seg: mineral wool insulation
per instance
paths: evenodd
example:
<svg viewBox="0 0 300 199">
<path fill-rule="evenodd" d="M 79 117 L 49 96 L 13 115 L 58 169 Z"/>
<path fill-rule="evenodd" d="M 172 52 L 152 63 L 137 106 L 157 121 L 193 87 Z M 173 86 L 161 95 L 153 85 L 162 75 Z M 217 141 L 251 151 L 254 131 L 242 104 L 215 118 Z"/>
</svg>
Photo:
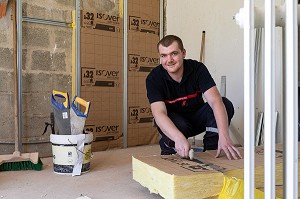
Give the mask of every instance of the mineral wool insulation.
<svg viewBox="0 0 300 199">
<path fill-rule="evenodd" d="M 148 188 L 151 193 L 155 193 L 160 195 L 166 199 L 199 198 L 205 198 L 219 195 L 223 186 L 224 176 L 233 177 L 243 179 L 243 165 L 244 159 L 234 160 L 228 160 L 225 155 L 219 158 L 215 158 L 216 151 L 207 151 L 207 152 L 195 154 L 196 160 L 183 159 L 176 155 L 164 156 L 157 155 L 155 156 L 132 156 L 133 179 L 140 183 L 144 187 Z M 263 147 L 257 147 L 255 153 L 255 187 L 259 188 L 264 186 L 264 169 L 263 165 L 264 161 L 264 155 Z M 283 185 L 282 170 L 283 154 L 281 145 L 278 145 L 276 152 L 276 185 Z M 240 148 L 240 152 L 243 152 L 243 148 Z"/>
</svg>

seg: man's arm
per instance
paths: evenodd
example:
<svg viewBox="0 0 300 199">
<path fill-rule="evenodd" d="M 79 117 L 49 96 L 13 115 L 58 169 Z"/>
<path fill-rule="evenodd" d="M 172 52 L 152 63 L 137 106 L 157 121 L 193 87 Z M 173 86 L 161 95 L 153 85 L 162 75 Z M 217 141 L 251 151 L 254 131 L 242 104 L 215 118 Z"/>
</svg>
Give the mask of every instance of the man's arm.
<svg viewBox="0 0 300 199">
<path fill-rule="evenodd" d="M 219 157 L 222 149 L 225 153 L 228 159 L 233 159 L 231 158 L 237 159 L 242 158 L 239 151 L 233 144 L 229 135 L 228 122 L 228 118 L 226 110 L 220 94 L 216 87 L 217 86 L 215 86 L 205 91 L 204 96 L 213 111 L 217 125 L 219 136 L 218 148 L 217 152 L 216 157 Z"/>
<path fill-rule="evenodd" d="M 175 148 L 177 153 L 182 157 L 188 157 L 188 154 L 190 149 L 190 145 L 185 137 L 174 124 L 167 115 L 167 110 L 164 102 L 160 101 L 159 102 L 155 102 L 151 104 L 151 109 L 156 123 L 164 134 L 168 137 L 175 142 Z"/>
</svg>

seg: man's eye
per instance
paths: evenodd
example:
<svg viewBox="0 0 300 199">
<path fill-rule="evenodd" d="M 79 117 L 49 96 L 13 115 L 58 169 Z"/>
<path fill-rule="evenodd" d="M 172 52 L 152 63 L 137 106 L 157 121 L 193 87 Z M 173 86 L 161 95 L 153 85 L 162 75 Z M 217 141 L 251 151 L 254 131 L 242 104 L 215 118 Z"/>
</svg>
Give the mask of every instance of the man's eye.
<svg viewBox="0 0 300 199">
<path fill-rule="evenodd" d="M 160 55 L 161 58 L 164 58 L 166 56 L 164 55 Z"/>
<path fill-rule="evenodd" d="M 173 56 L 179 54 L 177 52 L 173 52 L 172 54 Z"/>
</svg>

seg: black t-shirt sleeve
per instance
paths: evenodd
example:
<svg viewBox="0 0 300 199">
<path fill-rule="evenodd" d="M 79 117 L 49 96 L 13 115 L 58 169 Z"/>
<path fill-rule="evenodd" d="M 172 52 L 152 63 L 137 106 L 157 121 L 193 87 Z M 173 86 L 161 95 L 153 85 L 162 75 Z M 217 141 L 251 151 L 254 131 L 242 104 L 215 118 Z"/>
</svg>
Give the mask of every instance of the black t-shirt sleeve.
<svg viewBox="0 0 300 199">
<path fill-rule="evenodd" d="M 198 76 L 197 74 L 199 84 L 198 84 L 200 89 L 202 93 L 204 93 L 209 89 L 214 86 L 216 86 L 215 82 L 207 68 L 204 64 L 200 63 L 200 67 L 198 68 L 199 70 L 197 72 Z"/>
<path fill-rule="evenodd" d="M 157 71 L 152 71 L 148 76 L 146 79 L 146 84 L 147 96 L 150 104 L 154 102 L 160 101 L 164 101 L 163 86 L 160 84 L 162 84 L 162 80 L 161 79 L 157 77 L 157 75 L 160 76 L 159 74 L 155 74 L 156 72 Z"/>
</svg>

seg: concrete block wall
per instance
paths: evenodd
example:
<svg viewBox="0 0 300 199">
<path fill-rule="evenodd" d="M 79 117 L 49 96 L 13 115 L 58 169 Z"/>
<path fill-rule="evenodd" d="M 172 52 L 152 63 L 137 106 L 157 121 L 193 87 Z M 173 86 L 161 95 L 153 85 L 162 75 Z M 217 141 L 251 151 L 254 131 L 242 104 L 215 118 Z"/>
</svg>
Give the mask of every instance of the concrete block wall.
<svg viewBox="0 0 300 199">
<path fill-rule="evenodd" d="M 50 122 L 49 114 L 52 110 L 50 98 L 53 89 L 61 91 L 68 92 L 71 98 L 72 80 L 72 28 L 41 24 L 29 22 L 23 22 L 23 29 L 22 40 L 23 44 L 22 57 L 22 112 L 23 152 L 34 152 L 38 151 L 41 157 L 52 156 L 50 141 L 49 143 L 50 127 L 45 135 L 42 135 L 45 127 L 45 122 Z M 15 134 L 14 119 L 14 83 L 13 38 L 13 29 L 11 17 L 12 11 L 12 3 L 10 0 L 7 8 L 7 12 L 5 17 L 0 18 L 0 154 L 11 154 L 14 150 L 14 138 Z M 72 22 L 72 10 L 75 10 L 75 0 L 22 0 L 23 12 L 23 17 L 26 17 L 70 23 Z M 115 15 L 119 13 L 119 0 L 85 0 L 81 2 L 81 9 L 88 9 Z"/>
<path fill-rule="evenodd" d="M 84 9 L 91 10 L 108 14 L 112 15 L 119 16 L 119 11 L 120 5 L 118 4 L 122 3 L 118 0 L 83 0 L 81 1 L 82 9 Z M 122 7 L 124 6 L 122 5 L 121 5 Z M 122 17 L 121 15 L 120 17 Z"/>
<path fill-rule="evenodd" d="M 72 84 L 71 80 L 72 72 L 72 28 L 41 24 L 29 22 L 23 22 L 23 34 L 22 38 L 23 42 L 22 79 L 22 109 L 23 148 L 23 152 L 29 152 L 38 151 L 41 157 L 51 155 L 51 145 L 49 142 L 50 128 L 45 135 L 42 135 L 46 122 L 50 121 L 49 116 L 52 109 L 50 99 L 51 93 L 53 89 L 71 93 Z M 0 19 L 0 116 L 0 154 L 11 154 L 14 150 L 14 136 L 15 132 L 14 121 L 14 82 L 13 49 L 13 30 L 11 16 L 12 8 L 11 1 L 9 1 L 6 16 Z M 72 10 L 75 10 L 75 1 L 65 0 L 43 0 L 39 1 L 29 0 L 22 1 L 23 9 L 23 16 L 41 19 L 72 23 Z"/>
</svg>

